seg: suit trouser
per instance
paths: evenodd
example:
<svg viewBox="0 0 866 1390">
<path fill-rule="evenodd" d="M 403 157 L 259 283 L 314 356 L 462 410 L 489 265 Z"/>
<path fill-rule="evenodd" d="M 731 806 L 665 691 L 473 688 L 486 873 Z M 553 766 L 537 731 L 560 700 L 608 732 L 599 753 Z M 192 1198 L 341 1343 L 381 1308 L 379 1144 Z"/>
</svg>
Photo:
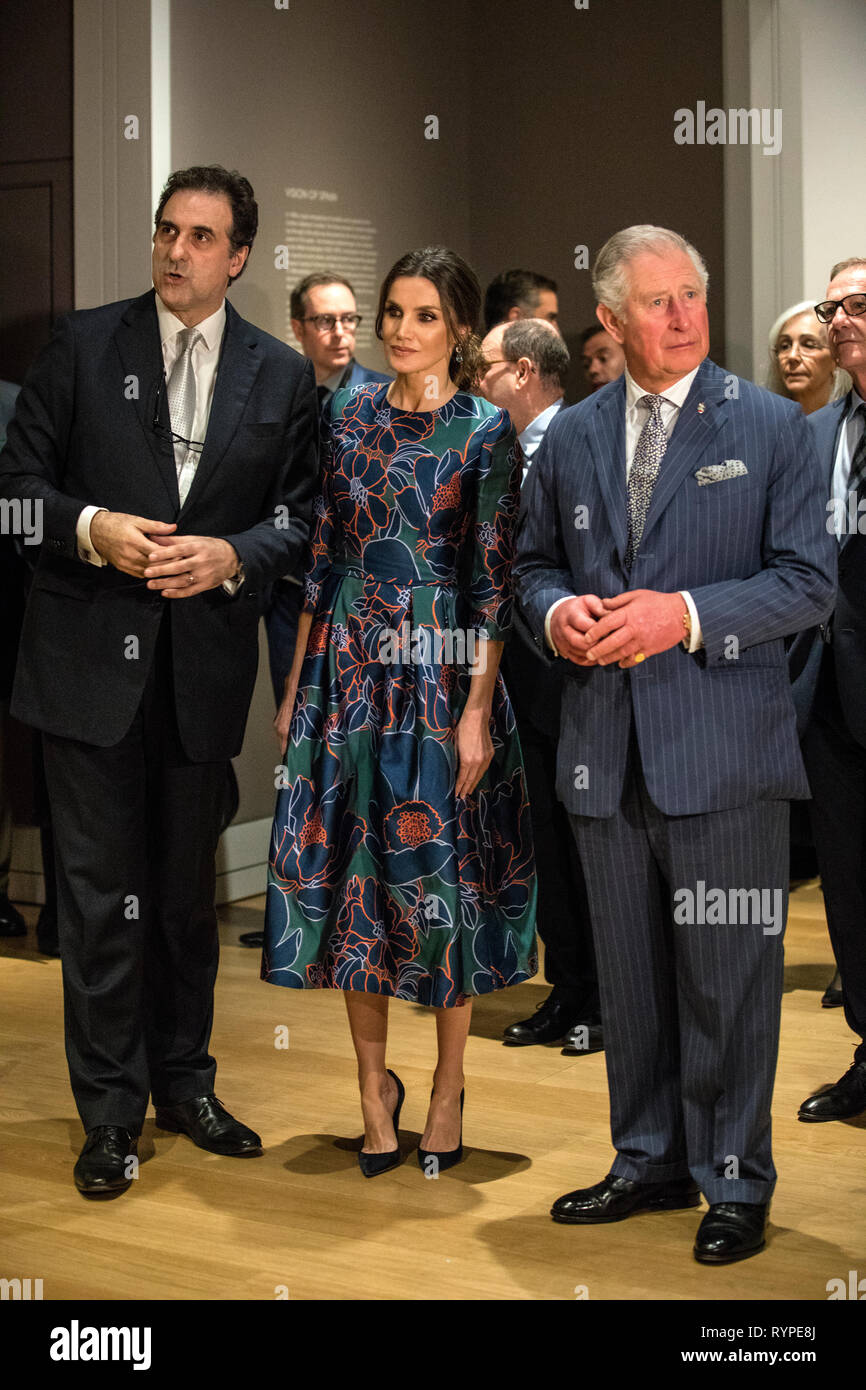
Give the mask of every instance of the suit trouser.
<svg viewBox="0 0 866 1390">
<path fill-rule="evenodd" d="M 866 1062 L 866 749 L 854 739 L 848 730 L 838 696 L 831 646 L 824 653 L 812 717 L 805 733 L 802 749 L 813 797 L 810 811 L 829 931 L 835 957 L 841 973 L 844 1011 L 848 1025 L 861 1039 L 854 1053 L 855 1062 Z"/>
<path fill-rule="evenodd" d="M 568 813 L 556 793 L 556 772 L 558 727 L 546 736 L 525 719 L 518 725 L 529 799 L 538 886 L 538 932 L 545 946 L 545 974 L 549 983 L 561 991 L 568 991 L 588 1014 L 598 1012 L 598 984 L 586 886 L 579 854 L 570 826 Z"/>
<path fill-rule="evenodd" d="M 611 1172 L 634 1181 L 663 1181 L 692 1175 L 709 1202 L 736 1201 L 760 1203 L 770 1200 L 776 1175 L 772 1159 L 770 1109 L 777 1057 L 783 973 L 783 928 L 787 910 L 788 802 L 765 802 L 695 816 L 666 816 L 649 799 L 633 738 L 621 805 L 611 818 L 572 817 L 588 886 L 599 974 L 615 1160 Z M 706 888 L 771 890 L 765 904 L 779 911 L 777 917 L 739 910 L 742 925 L 700 924 L 700 881 Z M 674 897 L 680 888 L 694 893 L 695 911 L 689 914 L 685 897 Z M 691 925 L 675 921 L 678 915 L 692 915 Z"/>
<path fill-rule="evenodd" d="M 45 766 L 54 828 L 58 899 L 58 929 L 63 969 L 67 1056 L 73 1092 L 85 1130 L 110 1123 L 139 1134 L 151 1092 L 155 1104 L 172 1104 L 213 1091 L 216 1065 L 208 1052 L 218 958 L 218 936 L 214 905 L 215 855 L 225 801 L 226 763 L 190 763 L 181 746 L 175 718 L 168 621 L 164 617 L 142 701 L 128 733 L 116 746 L 104 748 L 50 735 L 44 737 Z"/>
</svg>

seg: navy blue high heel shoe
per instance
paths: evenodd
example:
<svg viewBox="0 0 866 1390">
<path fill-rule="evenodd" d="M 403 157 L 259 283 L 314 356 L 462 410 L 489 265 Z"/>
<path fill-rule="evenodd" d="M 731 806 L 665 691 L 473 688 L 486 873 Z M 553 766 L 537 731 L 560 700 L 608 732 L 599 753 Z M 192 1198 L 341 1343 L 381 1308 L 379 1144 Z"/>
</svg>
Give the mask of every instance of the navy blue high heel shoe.
<svg viewBox="0 0 866 1390">
<path fill-rule="evenodd" d="M 400 1162 L 401 1154 L 398 1140 L 398 1147 L 393 1150 L 382 1153 L 366 1153 L 361 1150 L 358 1155 L 359 1165 L 364 1176 L 370 1178 L 381 1174 L 397 1166 Z M 388 1073 L 397 1084 L 398 1092 L 397 1103 L 393 1113 L 393 1123 L 396 1135 L 399 1124 L 400 1114 L 405 1097 L 405 1090 L 403 1084 L 393 1071 L 388 1068 Z"/>
<path fill-rule="evenodd" d="M 460 1142 L 454 1150 L 444 1152 L 428 1151 L 419 1146 L 418 1151 L 419 1166 L 427 1173 L 428 1171 L 427 1162 L 430 1158 L 436 1160 L 436 1167 L 432 1171 L 439 1173 L 459 1163 L 463 1157 L 462 1134 L 462 1122 L 465 1094 L 465 1087 L 460 1094 L 461 1126 Z M 431 1099 L 435 1092 L 431 1091 Z"/>
</svg>

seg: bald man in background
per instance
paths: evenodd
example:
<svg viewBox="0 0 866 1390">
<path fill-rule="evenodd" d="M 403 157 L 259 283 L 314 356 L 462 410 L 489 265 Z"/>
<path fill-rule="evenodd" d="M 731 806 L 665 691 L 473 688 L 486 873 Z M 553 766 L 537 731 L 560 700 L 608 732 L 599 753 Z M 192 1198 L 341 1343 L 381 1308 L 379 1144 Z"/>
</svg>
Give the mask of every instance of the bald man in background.
<svg viewBox="0 0 866 1390">
<path fill-rule="evenodd" d="M 545 973 L 552 990 L 532 1017 L 509 1025 L 503 1038 L 511 1045 L 543 1044 L 565 1039 L 564 1055 L 580 1055 L 602 1049 L 597 978 L 586 888 L 578 851 L 565 808 L 555 792 L 556 760 L 564 666 L 552 667 L 541 659 L 516 607 L 513 631 L 505 645 L 502 670 L 515 712 L 525 764 L 535 847 L 539 898 L 539 931 L 545 946 Z M 568 350 L 556 327 L 548 319 L 530 318 L 502 322 L 490 331 L 481 344 L 487 367 L 479 382 L 480 393 L 493 404 L 508 411 L 524 454 L 524 485 L 531 468 L 532 459 L 548 427 L 564 405 L 563 393 L 569 364 Z"/>
</svg>

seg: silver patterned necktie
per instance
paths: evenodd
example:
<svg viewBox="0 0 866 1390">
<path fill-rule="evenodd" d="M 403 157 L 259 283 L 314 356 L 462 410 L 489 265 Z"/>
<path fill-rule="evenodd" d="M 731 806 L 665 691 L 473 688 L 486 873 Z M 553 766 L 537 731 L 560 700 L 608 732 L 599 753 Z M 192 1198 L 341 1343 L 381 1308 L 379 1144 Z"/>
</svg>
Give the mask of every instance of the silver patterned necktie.
<svg viewBox="0 0 866 1390">
<path fill-rule="evenodd" d="M 637 404 L 649 409 L 651 413 L 644 425 L 637 442 L 628 481 L 628 538 L 624 566 L 630 571 L 639 548 L 653 491 L 658 477 L 661 462 L 667 447 L 668 442 L 661 415 L 662 395 L 648 394 L 638 399 Z"/>
<path fill-rule="evenodd" d="M 167 384 L 167 399 L 172 432 L 185 441 L 191 440 L 196 408 L 196 383 L 192 362 L 192 351 L 202 336 L 196 328 L 186 328 L 177 333 L 179 350 Z M 198 460 L 197 453 L 185 442 L 174 442 L 174 449 L 181 506 L 185 501 L 194 476 Z"/>
</svg>

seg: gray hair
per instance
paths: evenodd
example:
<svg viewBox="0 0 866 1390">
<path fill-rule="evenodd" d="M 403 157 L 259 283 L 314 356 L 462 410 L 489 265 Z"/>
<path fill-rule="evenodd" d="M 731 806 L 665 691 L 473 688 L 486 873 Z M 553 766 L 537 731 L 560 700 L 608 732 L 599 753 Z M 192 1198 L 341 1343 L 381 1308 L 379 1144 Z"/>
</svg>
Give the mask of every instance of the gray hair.
<svg viewBox="0 0 866 1390">
<path fill-rule="evenodd" d="M 792 319 L 806 313 L 813 315 L 816 328 L 816 335 L 823 333 L 826 340 L 826 328 L 814 313 L 816 300 L 804 300 L 791 306 L 780 314 L 771 327 L 768 336 L 769 357 L 765 385 L 773 393 L 790 398 L 784 386 L 775 349 L 783 328 Z M 834 371 L 831 390 L 827 403 L 847 394 L 851 387 L 852 382 L 848 373 L 837 367 Z"/>
<path fill-rule="evenodd" d="M 508 361 L 515 362 L 524 357 L 528 359 L 536 369 L 543 385 L 564 390 L 570 361 L 569 352 L 558 330 L 546 320 L 534 319 L 519 319 L 510 323 L 503 333 L 502 344 L 503 354 Z"/>
<path fill-rule="evenodd" d="M 643 252 L 664 248 L 675 249 L 688 255 L 693 263 L 706 293 L 709 278 L 705 263 L 695 248 L 679 234 L 671 230 L 649 224 L 637 224 L 615 233 L 603 246 L 596 257 L 592 273 L 592 283 L 597 302 L 605 305 L 619 318 L 624 318 L 624 309 L 630 290 L 630 279 L 627 268 L 630 261 Z"/>
<path fill-rule="evenodd" d="M 866 268 L 866 258 L 852 257 L 838 263 L 831 269 L 830 276 L 830 282 L 834 279 L 844 270 L 863 267 Z"/>
</svg>

